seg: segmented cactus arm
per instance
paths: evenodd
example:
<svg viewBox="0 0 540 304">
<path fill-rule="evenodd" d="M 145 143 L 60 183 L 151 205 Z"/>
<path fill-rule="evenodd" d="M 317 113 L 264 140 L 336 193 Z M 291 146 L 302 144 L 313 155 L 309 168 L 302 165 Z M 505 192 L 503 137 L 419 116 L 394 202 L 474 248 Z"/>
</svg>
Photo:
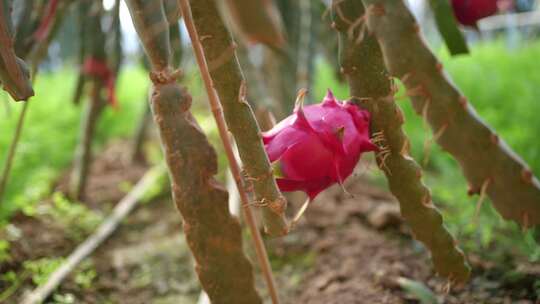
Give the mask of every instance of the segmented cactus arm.
<svg viewBox="0 0 540 304">
<path fill-rule="evenodd" d="M 175 82 L 158 83 L 154 79 L 154 90 L 151 103 L 154 119 L 158 127 L 165 157 L 169 168 L 174 200 L 184 219 L 184 232 L 197 264 L 196 269 L 200 282 L 213 303 L 263 303 L 254 287 L 254 279 L 251 265 L 243 253 L 241 228 L 238 221 L 228 213 L 228 194 L 213 177 L 217 172 L 217 155 L 189 111 L 191 98 L 186 92 L 182 92 Z"/>
<path fill-rule="evenodd" d="M 219 14 L 214 0 L 199 0 L 190 2 L 194 24 L 204 51 L 205 58 L 211 77 L 213 88 L 209 88 L 209 92 L 216 91 L 223 108 L 223 112 L 226 123 L 236 142 L 241 159 L 243 163 L 246 180 L 252 184 L 257 201 L 257 205 L 262 206 L 264 224 L 266 232 L 273 236 L 280 236 L 286 234 L 289 228 L 284 213 L 287 203 L 277 186 L 261 137 L 261 132 L 251 108 L 246 99 L 247 87 L 240 68 L 236 54 L 236 46 L 232 39 Z"/>
<path fill-rule="evenodd" d="M 353 101 L 371 113 L 371 129 L 373 142 L 380 147 L 376 155 L 378 165 L 385 174 L 391 191 L 399 201 L 402 215 L 410 226 L 414 236 L 430 250 L 435 267 L 438 273 L 454 282 L 463 282 L 467 280 L 470 270 L 461 251 L 455 245 L 456 241 L 444 227 L 442 217 L 432 202 L 430 191 L 421 179 L 422 173 L 420 166 L 409 156 L 409 141 L 402 128 L 404 121 L 402 112 L 394 100 L 393 96 L 395 92 L 384 64 L 380 48 L 374 37 L 365 34 L 363 5 L 359 2 L 351 0 L 335 1 L 333 5 L 335 28 L 339 31 L 340 45 L 340 60 L 341 68 L 349 84 Z"/>
</svg>

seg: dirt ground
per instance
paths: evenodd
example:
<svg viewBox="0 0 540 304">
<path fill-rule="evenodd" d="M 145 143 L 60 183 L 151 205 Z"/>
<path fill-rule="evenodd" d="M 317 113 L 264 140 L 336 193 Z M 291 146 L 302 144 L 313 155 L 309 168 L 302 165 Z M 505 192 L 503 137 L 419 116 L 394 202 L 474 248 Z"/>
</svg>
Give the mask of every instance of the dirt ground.
<svg viewBox="0 0 540 304">
<path fill-rule="evenodd" d="M 371 185 L 362 178 L 351 178 L 345 188 L 355 196 L 344 193 L 340 187 L 334 187 L 321 194 L 307 211 L 304 218 L 292 233 L 284 238 L 267 240 L 267 245 L 283 302 L 320 304 L 347 303 L 540 303 L 535 297 L 534 282 L 540 275 L 540 265 L 520 265 L 516 276 L 507 279 L 509 269 L 469 256 L 473 269 L 473 277 L 466 286 L 446 291 L 447 283 L 434 274 L 427 254 L 421 245 L 408 236 L 406 226 L 400 218 L 398 205 L 389 193 Z M 193 270 L 193 263 L 181 231 L 181 220 L 167 194 L 149 203 L 141 204 L 123 223 L 120 227 L 88 260 L 95 272 L 90 284 L 81 284 L 75 275 L 70 276 L 50 299 L 48 303 L 196 303 L 201 290 Z M 0 274 L 12 271 L 20 278 L 16 288 L 0 282 L 0 295 L 10 288 L 14 290 L 2 303 L 18 303 L 20 297 L 36 286 L 22 267 L 24 261 L 47 257 L 66 257 L 78 243 L 66 236 L 66 229 L 46 216 L 25 216 L 21 214 L 14 218 L 11 226 L 19 232 L 19 237 L 11 242 L 11 260 L 0 265 Z M 125 195 L 122 184 L 135 183 L 146 170 L 144 164 L 134 165 L 129 163 L 124 143 L 109 146 L 93 163 L 86 205 L 105 214 Z M 428 290 L 405 291 L 404 282 L 413 282 Z M 292 208 L 298 208 L 303 199 L 300 195 L 291 195 Z M 435 298 L 430 302 L 420 302 L 420 298 L 426 294 Z M 264 296 L 264 284 L 257 274 L 259 289 Z M 59 181 L 58 189 L 65 189 L 66 179 Z M 246 249 L 250 258 L 254 256 L 246 239 Z"/>
</svg>

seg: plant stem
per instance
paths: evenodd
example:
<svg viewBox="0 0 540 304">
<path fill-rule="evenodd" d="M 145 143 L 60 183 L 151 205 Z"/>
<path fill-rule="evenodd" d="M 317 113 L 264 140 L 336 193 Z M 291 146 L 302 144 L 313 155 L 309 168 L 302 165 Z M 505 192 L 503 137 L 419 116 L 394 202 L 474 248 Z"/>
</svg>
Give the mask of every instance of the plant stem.
<svg viewBox="0 0 540 304">
<path fill-rule="evenodd" d="M 27 67 L 23 60 L 17 57 L 14 50 L 13 36 L 11 32 L 12 28 L 11 19 L 11 0 L 2 0 L 0 4 L 0 81 L 7 92 L 16 100 L 26 100 L 34 95 Z"/>
<path fill-rule="evenodd" d="M 203 288 L 214 303 L 224 303 L 255 304 L 263 303 L 255 288 L 252 267 L 243 252 L 242 244 L 241 227 L 237 219 L 228 212 L 228 195 L 222 186 L 213 178 L 217 171 L 217 157 L 215 151 L 189 111 L 191 104 L 191 97 L 175 82 L 180 73 L 171 69 L 169 26 L 160 0 L 127 0 L 127 4 L 136 29 L 152 67 L 150 77 L 153 83 L 152 106 L 153 116 L 159 131 L 163 150 L 169 171 L 174 201 L 184 220 L 184 230 L 188 243 L 196 261 L 196 271 Z"/>
<path fill-rule="evenodd" d="M 238 63 L 235 50 L 236 46 L 223 22 L 220 17 L 215 0 L 201 0 L 199 1 L 191 1 L 192 23 L 188 27 L 198 63 L 206 85 L 214 116 L 223 129 L 222 140 L 227 141 L 227 129 L 231 132 L 237 145 L 247 182 L 252 185 L 256 199 L 255 205 L 262 206 L 263 221 L 265 230 L 270 236 L 281 236 L 287 234 L 289 229 L 284 213 L 287 202 L 278 188 L 262 141 L 259 127 L 249 104 L 246 99 L 247 93 L 247 87 Z M 199 41 L 199 37 L 205 38 Z"/>
<path fill-rule="evenodd" d="M 374 37 L 364 33 L 365 28 L 363 24 L 364 8 L 361 2 L 350 0 L 334 0 L 333 7 L 335 23 L 335 28 L 339 31 L 341 68 L 349 84 L 353 101 L 370 112 L 372 140 L 380 147 L 376 158 L 380 169 L 385 173 L 391 191 L 399 201 L 401 213 L 411 227 L 414 237 L 423 243 L 430 250 L 435 267 L 438 273 L 453 282 L 463 282 L 467 280 L 470 270 L 461 251 L 455 245 L 456 241 L 444 227 L 442 217 L 432 202 L 430 190 L 421 180 L 422 172 L 420 167 L 409 154 L 409 140 L 402 128 L 403 114 L 393 98 L 394 91 L 385 66 L 380 48 Z"/>
<path fill-rule="evenodd" d="M 195 24 L 192 15 L 190 4 L 188 0 L 179 0 L 180 5 L 187 30 L 191 39 L 194 51 L 208 95 L 212 110 L 224 147 L 229 162 L 230 168 L 238 189 L 242 203 L 245 220 L 251 232 L 254 243 L 257 256 L 273 303 L 275 304 L 279 303 L 278 295 L 264 243 L 257 227 L 254 216 L 252 212 L 247 193 L 241 177 L 241 171 L 235 157 L 225 121 L 218 96 L 213 86 L 212 81 L 198 33 L 195 28 Z"/>
<path fill-rule="evenodd" d="M 92 156 L 92 144 L 99 116 L 105 106 L 105 103 L 100 96 L 100 92 L 102 88 L 101 80 L 95 79 L 93 83 L 91 97 L 85 108 L 83 117 L 81 123 L 79 141 L 75 154 L 73 167 L 71 175 L 69 194 L 74 199 L 80 200 L 84 198 Z"/>
<path fill-rule="evenodd" d="M 380 44 L 385 63 L 391 75 L 400 79 L 405 86 L 414 108 L 431 126 L 436 142 L 456 159 L 460 165 L 464 175 L 468 181 L 470 194 L 480 194 L 483 188 L 491 199 L 494 206 L 505 219 L 516 221 L 525 228 L 540 224 L 540 183 L 524 161 L 488 126 L 483 122 L 467 99 L 455 86 L 445 72 L 442 65 L 428 48 L 422 39 L 419 27 L 403 0 L 362 0 L 366 8 L 366 20 L 369 31 L 373 33 Z"/>
<path fill-rule="evenodd" d="M 131 161 L 133 162 L 144 161 L 143 147 L 151 120 L 151 110 L 149 106 L 149 102 L 146 102 L 145 101 L 143 112 L 140 118 L 136 128 L 132 146 L 131 151 Z M 151 95 L 149 92 L 147 100 L 150 101 Z"/>
<path fill-rule="evenodd" d="M 11 142 L 0 179 L 0 204 L 2 201 L 3 195 L 5 194 L 6 188 L 14 158 L 16 150 L 22 131 L 24 123 L 27 110 L 29 105 L 29 101 L 27 101 L 22 105 L 22 109 L 19 115 L 18 119 L 17 124 L 13 138 Z"/>
</svg>

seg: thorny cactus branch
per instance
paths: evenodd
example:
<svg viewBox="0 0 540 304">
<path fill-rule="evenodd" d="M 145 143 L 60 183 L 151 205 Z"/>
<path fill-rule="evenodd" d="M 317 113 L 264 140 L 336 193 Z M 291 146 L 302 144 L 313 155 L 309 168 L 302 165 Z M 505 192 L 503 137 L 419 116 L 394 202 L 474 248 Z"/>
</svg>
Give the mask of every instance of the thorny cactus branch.
<svg viewBox="0 0 540 304">
<path fill-rule="evenodd" d="M 420 166 L 409 156 L 409 141 L 402 128 L 403 114 L 393 98 L 394 90 L 384 64 L 380 48 L 374 36 L 365 34 L 361 40 L 357 38 L 363 34 L 364 29 L 360 23 L 364 15 L 364 9 L 361 2 L 352 0 L 335 0 L 333 4 L 335 27 L 339 32 L 340 44 L 340 61 L 343 72 L 350 86 L 351 98 L 371 113 L 371 130 L 374 142 L 381 148 L 377 154 L 377 163 L 386 176 L 391 192 L 399 199 L 401 213 L 411 227 L 414 236 L 430 250 L 435 267 L 438 273 L 453 282 L 463 282 L 467 280 L 470 270 L 461 251 L 455 246 L 456 242 L 444 226 L 442 217 L 432 202 L 430 191 L 421 179 L 422 173 Z"/>
<path fill-rule="evenodd" d="M 152 67 L 152 71 L 166 71 L 170 65 L 171 50 L 169 32 L 169 24 L 164 12 L 164 5 L 162 0 L 152 0 L 148 1 L 136 0 L 127 0 L 126 3 L 127 4 L 134 24 L 145 51 Z"/>
<path fill-rule="evenodd" d="M 149 1 L 129 0 L 127 3 L 136 29 L 140 37 L 152 67 L 151 78 L 154 85 L 154 92 L 152 96 L 152 107 L 154 119 L 159 128 L 162 144 L 169 170 L 173 193 L 173 198 L 184 219 L 184 229 L 188 242 L 197 262 L 196 269 L 201 283 L 211 300 L 216 303 L 263 303 L 254 287 L 252 268 L 242 250 L 242 242 L 240 226 L 237 220 L 229 214 L 227 193 L 214 179 L 217 169 L 217 158 L 215 153 L 189 111 L 191 99 L 175 82 L 179 73 L 171 71 L 169 28 L 160 0 Z M 250 227 L 260 262 L 268 264 L 265 249 L 255 224 L 252 221 Z M 246 218 L 252 218 L 251 209 L 243 208 Z"/>
<path fill-rule="evenodd" d="M 0 82 L 5 90 L 11 95 L 13 99 L 18 101 L 27 99 L 34 95 L 34 92 L 32 88 L 29 71 L 23 60 L 17 57 L 14 50 L 13 25 L 11 20 L 12 0 L 2 0 L 0 4 Z"/>
<path fill-rule="evenodd" d="M 496 133 L 480 119 L 466 97 L 457 89 L 443 69 L 441 64 L 429 49 L 421 37 L 418 24 L 402 0 L 362 0 L 367 9 L 366 19 L 369 30 L 374 33 L 381 46 L 385 64 L 392 76 L 399 78 L 404 83 L 416 112 L 423 115 L 430 125 L 438 144 L 457 159 L 470 186 L 469 194 L 480 193 L 483 188 L 491 199 L 495 207 L 504 218 L 518 222 L 525 228 L 540 224 L 540 183 L 522 159 L 516 155 Z"/>
<path fill-rule="evenodd" d="M 154 78 L 154 90 L 152 98 L 152 107 L 154 118 L 159 130 L 172 184 L 173 198 L 184 219 L 184 229 L 188 243 L 193 253 L 197 263 L 196 269 L 202 285 L 213 303 L 263 303 L 255 289 L 252 267 L 242 251 L 241 229 L 237 219 L 230 215 L 228 209 L 228 193 L 213 177 L 217 172 L 217 158 L 214 150 L 209 143 L 189 111 L 191 98 L 186 92 L 182 92 L 175 81 L 161 83 Z"/>
<path fill-rule="evenodd" d="M 205 10 L 213 20 L 219 20 L 219 16 L 214 1 L 200 1 L 194 6 L 195 18 L 190 3 L 188 0 L 178 0 L 183 13 L 184 21 L 191 40 L 195 56 L 200 69 L 204 84 L 206 88 L 211 107 L 229 163 L 231 172 L 234 178 L 241 199 L 245 220 L 251 232 L 260 266 L 264 276 L 272 302 L 275 304 L 279 303 L 278 295 L 271 268 L 263 242 L 250 206 L 249 199 L 245 185 L 242 179 L 240 167 L 235 156 L 221 107 L 220 98 L 214 87 L 220 87 L 219 83 L 226 86 L 228 82 L 218 79 L 213 83 L 199 35 L 196 29 L 196 20 L 204 24 L 210 20 L 205 20 L 204 15 Z M 211 40 L 220 39 L 230 43 L 230 37 L 220 21 L 218 21 L 216 29 L 224 28 L 222 34 L 211 31 L 213 36 L 207 37 Z M 241 111 L 246 108 L 254 121 L 253 114 L 248 104 L 243 98 L 242 91 L 239 91 L 239 100 L 233 99 L 223 103 L 227 104 L 232 101 L 234 103 L 242 103 L 243 108 L 237 110 Z M 247 125 L 248 129 L 240 130 L 249 134 L 255 130 L 259 131 L 255 120 L 254 125 Z M 241 126 L 243 122 L 250 122 L 250 117 L 243 117 L 241 115 L 236 119 L 242 119 L 235 127 Z M 242 159 L 243 149 L 247 146 L 239 145 L 239 154 Z M 280 198 L 285 201 L 275 184 L 274 185 Z M 257 159 L 249 158 L 245 158 L 246 161 L 256 161 Z M 253 140 L 248 136 L 241 139 L 243 140 Z M 271 204 L 280 202 L 272 200 L 267 203 Z M 272 214 L 273 210 L 266 212 L 274 216 L 277 214 Z M 265 152 L 263 152 L 266 162 L 268 163 Z M 273 182 L 273 177 L 270 170 L 270 175 Z M 285 233 L 288 229 L 285 223 Z M 238 66 L 235 71 L 239 72 Z M 198 7 L 197 4 L 204 4 Z M 257 143 L 255 140 L 251 143 Z M 234 70 L 228 72 L 234 72 Z"/>
<path fill-rule="evenodd" d="M 211 0 L 191 1 L 194 24 L 196 29 L 189 31 L 194 48 L 201 43 L 204 50 L 203 58 L 198 58 L 199 66 L 204 77 L 203 65 L 207 65 L 211 78 L 205 81 L 210 101 L 215 103 L 212 107 L 216 120 L 221 120 L 222 114 L 215 111 L 220 111 L 219 101 L 223 107 L 226 125 L 235 139 L 248 181 L 252 182 L 257 202 L 262 208 L 265 230 L 270 236 L 280 236 L 286 234 L 289 228 L 284 215 L 287 202 L 277 187 L 270 164 L 261 139 L 260 130 L 251 108 L 246 99 L 246 84 L 239 66 L 235 50 L 236 46 L 222 20 L 218 12 L 215 1 Z M 186 25 L 189 29 L 187 12 L 183 11 L 185 7 L 181 5 Z M 219 97 L 212 101 L 214 89 Z M 228 138 L 226 133 L 221 135 Z"/>
</svg>

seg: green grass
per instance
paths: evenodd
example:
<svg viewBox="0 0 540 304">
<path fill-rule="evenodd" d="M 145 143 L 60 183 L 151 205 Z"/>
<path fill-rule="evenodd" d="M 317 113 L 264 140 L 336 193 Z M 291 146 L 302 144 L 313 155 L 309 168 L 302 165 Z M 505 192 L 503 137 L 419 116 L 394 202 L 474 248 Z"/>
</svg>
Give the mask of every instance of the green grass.
<svg viewBox="0 0 540 304">
<path fill-rule="evenodd" d="M 72 105 L 72 97 L 76 75 L 73 69 L 65 69 L 52 73 L 41 73 L 37 79 L 34 87 L 36 95 L 31 99 L 23 131 L 5 196 L 0 205 L 0 224 L 8 219 L 11 214 L 20 209 L 31 211 L 34 204 L 43 196 L 49 194 L 51 184 L 61 171 L 70 164 L 77 141 L 81 107 Z M 118 111 L 107 108 L 100 119 L 96 136 L 96 150 L 108 139 L 121 136 L 126 137 L 130 135 L 134 128 L 145 100 L 147 86 L 146 73 L 141 69 L 131 68 L 122 73 L 119 78 L 117 93 L 120 101 L 120 107 Z M 4 162 L 22 104 L 13 102 L 9 100 L 10 114 L 4 110 L 4 103 L 0 109 L 0 163 Z M 8 98 L 4 92 L 0 98 Z"/>
<path fill-rule="evenodd" d="M 479 114 L 531 167 L 538 177 L 540 173 L 540 121 L 537 117 L 540 109 L 540 42 L 535 42 L 519 49 L 509 50 L 501 43 L 492 43 L 473 46 L 471 55 L 452 58 L 443 50 L 438 54 L 448 72 L 458 86 L 468 98 Z M 467 185 L 455 161 L 434 144 L 427 168 L 429 173 L 425 179 L 433 191 L 434 199 L 443 212 L 448 227 L 458 238 L 464 249 L 482 253 L 498 255 L 508 251 L 526 256 L 532 260 L 540 260 L 540 250 L 534 239 L 532 232 L 522 233 L 515 223 L 504 222 L 488 202 L 484 203 L 477 223 L 473 223 L 474 211 L 478 198 L 466 196 Z M 420 118 L 415 114 L 408 100 L 398 101 L 405 112 L 406 121 L 405 129 L 411 140 L 413 157 L 420 163 L 424 160 L 423 142 L 432 135 L 425 129 Z M 337 83 L 332 77 L 333 73 L 328 66 L 321 64 L 314 90 L 316 98 L 322 98 L 327 87 L 331 87 L 339 98 L 347 99 L 348 89 L 346 85 Z"/>
</svg>

